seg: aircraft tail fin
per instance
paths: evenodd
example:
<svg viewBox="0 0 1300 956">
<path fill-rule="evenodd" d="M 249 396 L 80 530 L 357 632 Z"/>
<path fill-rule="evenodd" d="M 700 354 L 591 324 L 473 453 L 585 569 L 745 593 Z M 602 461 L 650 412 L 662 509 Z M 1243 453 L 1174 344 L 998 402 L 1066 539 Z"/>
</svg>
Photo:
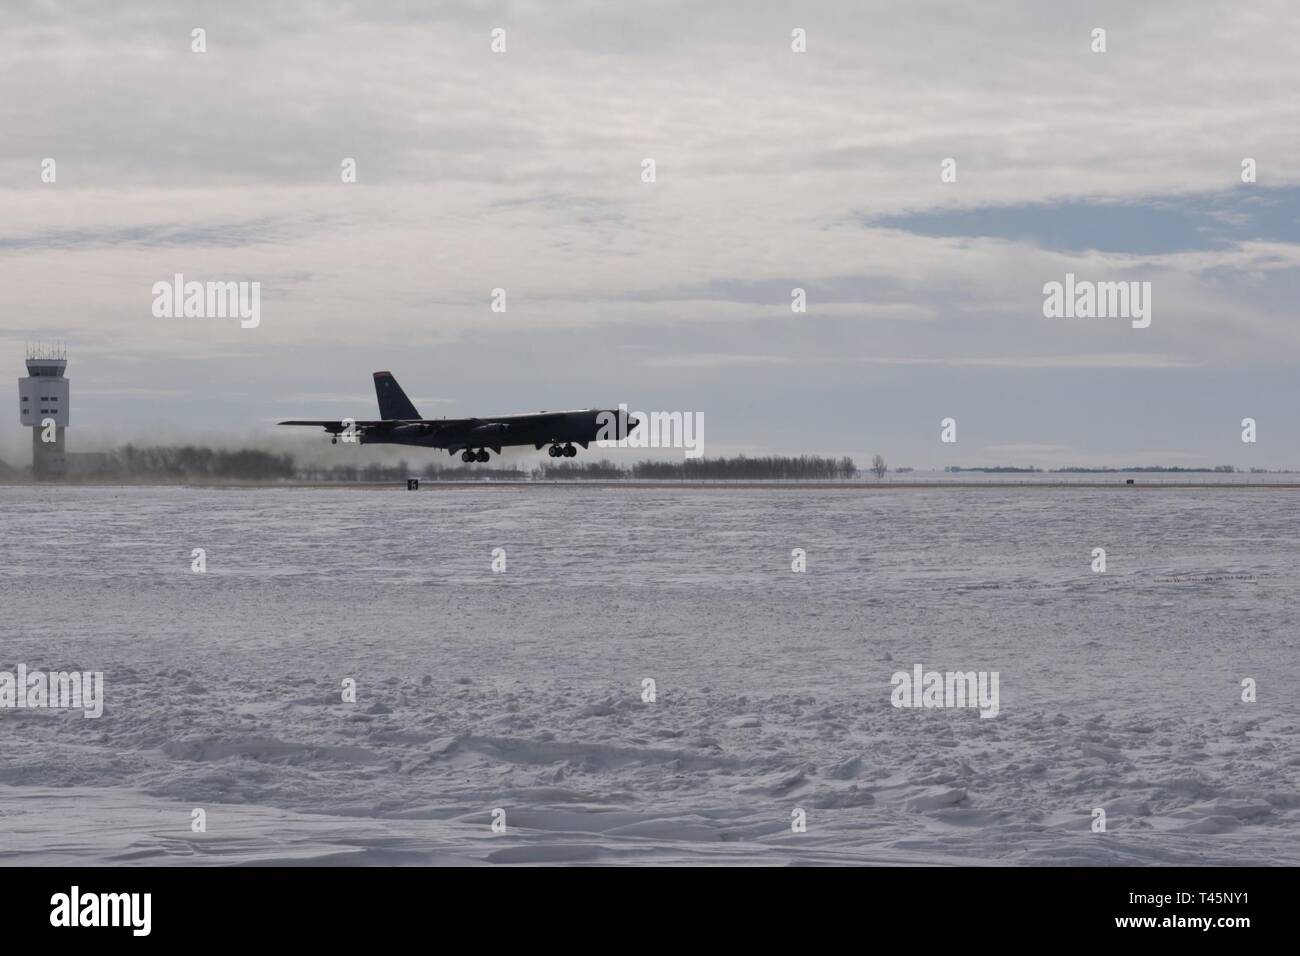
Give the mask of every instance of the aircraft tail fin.
<svg viewBox="0 0 1300 956">
<path fill-rule="evenodd" d="M 390 372 L 386 371 L 373 372 L 375 387 L 381 418 L 385 420 L 414 420 L 422 417 Z"/>
</svg>

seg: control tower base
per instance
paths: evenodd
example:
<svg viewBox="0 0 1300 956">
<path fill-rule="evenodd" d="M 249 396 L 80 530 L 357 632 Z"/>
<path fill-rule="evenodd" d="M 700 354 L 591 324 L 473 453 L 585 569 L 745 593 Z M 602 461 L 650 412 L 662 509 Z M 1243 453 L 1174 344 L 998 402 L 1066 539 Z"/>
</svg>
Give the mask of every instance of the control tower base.
<svg viewBox="0 0 1300 956">
<path fill-rule="evenodd" d="M 32 456 L 33 478 L 37 480 L 56 480 L 66 477 L 67 469 L 65 430 L 63 426 L 55 426 L 55 441 L 51 442 L 42 441 L 43 428 L 32 427 Z"/>
</svg>

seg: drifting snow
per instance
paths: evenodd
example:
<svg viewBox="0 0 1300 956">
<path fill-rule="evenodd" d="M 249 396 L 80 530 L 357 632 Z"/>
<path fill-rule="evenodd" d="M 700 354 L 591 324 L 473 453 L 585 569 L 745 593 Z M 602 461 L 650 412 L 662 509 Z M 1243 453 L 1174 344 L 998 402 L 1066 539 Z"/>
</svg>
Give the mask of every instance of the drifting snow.
<svg viewBox="0 0 1300 956">
<path fill-rule="evenodd" d="M 1 488 L 0 575 L 5 597 L 0 664 L 105 672 L 104 717 L 47 711 L 0 711 L 0 862 L 135 864 L 785 863 L 1300 864 L 1300 762 L 1294 593 L 1300 578 L 1300 493 L 1280 491 L 1045 492 L 1030 490 L 864 492 L 511 489 L 406 492 Z M 986 720 L 973 709 L 894 709 L 889 676 L 914 666 L 1000 672 L 1000 713 Z M 1108 572 L 1090 572 L 1092 547 L 1108 548 Z M 807 549 L 808 573 L 791 573 L 790 550 Z M 52 549 L 37 568 L 28 545 L 36 536 Z M 1241 702 L 1242 678 L 1258 681 L 1258 703 Z M 207 550 L 207 573 L 190 572 L 194 547 Z M 506 573 L 491 573 L 492 548 L 507 550 Z M 1107 833 L 1092 833 L 1093 808 L 1106 810 Z M 191 831 L 192 809 L 205 809 L 207 832 Z M 357 681 L 357 703 L 342 701 L 343 679 Z M 792 832 L 794 810 L 805 811 L 807 832 Z M 495 809 L 505 810 L 506 832 L 491 829 Z M 655 680 L 655 701 L 643 700 L 643 679 Z"/>
</svg>

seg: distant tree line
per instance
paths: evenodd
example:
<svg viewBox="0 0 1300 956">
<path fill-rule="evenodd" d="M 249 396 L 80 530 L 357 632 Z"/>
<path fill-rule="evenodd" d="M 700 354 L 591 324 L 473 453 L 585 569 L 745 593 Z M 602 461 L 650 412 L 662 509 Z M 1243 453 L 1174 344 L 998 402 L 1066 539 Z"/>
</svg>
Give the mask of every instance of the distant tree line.
<svg viewBox="0 0 1300 956">
<path fill-rule="evenodd" d="M 553 463 L 545 462 L 533 470 L 533 477 L 546 480 L 575 478 L 605 480 L 626 478 L 630 476 L 630 470 L 607 459 L 597 461 L 575 462 L 562 461 Z"/>
<path fill-rule="evenodd" d="M 138 446 L 129 444 L 104 454 L 94 467 L 83 472 L 83 476 L 120 480 L 201 481 L 205 480 L 359 482 L 372 483 L 403 482 L 411 476 L 429 480 L 564 480 L 571 479 L 604 480 L 632 479 L 653 480 L 832 480 L 857 478 L 858 470 L 852 459 L 811 456 L 788 457 L 778 456 L 686 459 L 675 461 L 643 461 L 624 466 L 609 460 L 543 462 L 530 469 L 432 462 L 416 467 L 407 462 L 321 465 L 296 463 L 293 456 L 252 449 L 225 450 L 196 446 Z"/>
<path fill-rule="evenodd" d="M 380 482 L 403 482 L 410 477 L 418 477 L 425 480 L 475 480 L 485 478 L 501 480 L 518 480 L 528 477 L 527 473 L 515 467 L 489 467 L 459 464 L 454 465 L 431 462 L 422 467 L 412 466 L 403 460 L 393 464 L 372 463 L 304 466 L 297 468 L 293 477 L 301 481 L 382 483 Z"/>
<path fill-rule="evenodd" d="M 414 475 L 429 480 L 475 480 L 479 479 L 518 480 L 529 478 L 540 480 L 616 480 L 629 478 L 648 480 L 751 480 L 759 479 L 826 480 L 857 477 L 857 468 L 851 458 L 832 459 L 813 456 L 789 457 L 738 457 L 734 458 L 694 459 L 666 462 L 641 461 L 626 467 L 609 460 L 543 462 L 530 469 L 484 467 L 480 465 L 446 465 L 431 463 L 420 469 L 413 469 L 405 461 L 392 465 L 342 465 L 300 468 L 295 476 L 302 480 L 382 482 L 401 481 Z"/>
<path fill-rule="evenodd" d="M 976 473 L 1035 473 L 1041 470 L 1035 467 L 1000 466 L 988 467 L 973 467 L 947 466 L 944 470 L 951 473 L 969 472 Z"/>
<path fill-rule="evenodd" d="M 814 456 L 785 457 L 773 456 L 751 457 L 742 455 L 732 458 L 704 458 L 665 462 L 651 461 L 638 462 L 632 466 L 632 476 L 639 479 L 662 480 L 666 479 L 699 480 L 829 480 L 854 478 L 859 473 L 855 464 L 849 456 L 838 459 Z"/>
<path fill-rule="evenodd" d="M 105 455 L 98 470 L 102 476 L 126 480 L 137 479 L 225 479 L 267 481 L 294 477 L 294 458 L 287 454 L 280 455 L 253 449 L 224 450 L 190 445 L 143 447 L 128 444 Z"/>
<path fill-rule="evenodd" d="M 1052 469 L 1056 473 L 1104 473 L 1127 472 L 1168 473 L 1233 473 L 1237 470 L 1231 465 L 1219 465 L 1212 467 L 1151 466 L 1117 468 L 1107 467 L 1071 467 Z"/>
<path fill-rule="evenodd" d="M 1048 473 L 1062 473 L 1103 474 L 1127 472 L 1162 473 L 1234 473 L 1236 469 L 1231 465 L 1220 465 L 1212 467 L 1152 466 L 1128 467 L 1087 467 L 1077 466 L 1048 469 Z M 991 467 L 974 467 L 946 466 L 944 470 L 951 473 L 969 472 L 976 473 L 1038 473 L 1044 470 L 1036 467 L 999 466 Z"/>
</svg>

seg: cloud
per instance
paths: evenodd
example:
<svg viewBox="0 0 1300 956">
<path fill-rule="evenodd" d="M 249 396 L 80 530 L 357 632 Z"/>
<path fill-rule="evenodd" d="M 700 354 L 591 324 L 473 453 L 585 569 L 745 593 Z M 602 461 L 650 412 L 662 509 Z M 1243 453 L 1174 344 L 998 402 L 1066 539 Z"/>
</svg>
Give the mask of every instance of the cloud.
<svg viewBox="0 0 1300 956">
<path fill-rule="evenodd" d="M 875 227 L 897 229 L 918 235 L 945 237 L 986 237 L 1033 243 L 1040 248 L 1068 252 L 1113 252 L 1145 256 L 1197 250 L 1227 249 L 1243 241 L 1300 242 L 1300 187 L 1254 188 L 1243 186 L 1230 192 L 1121 201 L 1076 199 L 1063 202 L 931 211 L 880 217 L 868 224 Z"/>
<path fill-rule="evenodd" d="M 714 440 L 745 447 L 838 446 L 863 431 L 863 395 L 879 409 L 916 409 L 960 386 L 970 407 L 1016 395 L 1044 417 L 1067 415 L 1073 395 L 1040 387 L 1043 373 L 1074 383 L 1105 374 L 1111 394 L 1140 409 L 1171 395 L 1192 406 L 1209 390 L 1225 403 L 1295 364 L 1300 342 L 1293 309 L 1300 286 L 1300 180 L 1292 163 L 1299 10 L 1293 3 L 1102 2 L 1076 8 L 1018 0 L 972 9 L 944 3 L 664 3 L 613 8 L 592 2 L 326 4 L 129 0 L 9 4 L 0 13 L 0 202 L 1 351 L 60 332 L 68 341 L 78 382 L 102 390 L 77 421 L 132 421 L 146 410 L 129 402 L 130 389 L 179 390 L 196 396 L 182 411 L 195 426 L 274 417 L 305 394 L 350 394 L 373 368 L 405 363 L 407 388 L 431 388 L 466 409 L 605 404 L 605 390 L 720 408 L 733 399 L 751 414 L 729 416 Z M 149 287 L 180 271 L 190 278 L 261 281 L 263 322 L 255 332 L 208 321 L 153 320 Z M 1153 327 L 1044 320 L 1041 286 L 1070 272 L 1096 279 L 1153 282 Z M 897 416 L 873 426 L 917 465 L 942 459 Z M 1139 441 L 1111 425 L 1079 421 L 1081 451 Z M 509 53 L 494 56 L 488 42 L 493 26 L 508 29 Z M 1259 184 L 1239 183 L 1243 157 L 1258 161 Z M 1108 29 L 1109 52 L 1088 51 L 1095 25 Z M 193 27 L 207 29 L 208 53 L 188 51 Z M 1177 440 L 1205 450 L 1208 440 L 1189 424 Z M 791 53 L 790 30 L 807 29 L 808 53 Z M 40 182 L 42 158 L 57 160 L 57 184 Z M 808 313 L 790 311 L 793 287 L 806 290 Z M 357 160 L 358 183 L 339 180 L 345 157 Z M 940 182 L 940 161 L 956 159 L 957 182 Z M 494 288 L 508 291 L 507 312 L 490 311 Z M 642 159 L 656 159 L 657 182 L 641 182 Z M 221 404 L 202 395 L 252 395 Z"/>
</svg>

